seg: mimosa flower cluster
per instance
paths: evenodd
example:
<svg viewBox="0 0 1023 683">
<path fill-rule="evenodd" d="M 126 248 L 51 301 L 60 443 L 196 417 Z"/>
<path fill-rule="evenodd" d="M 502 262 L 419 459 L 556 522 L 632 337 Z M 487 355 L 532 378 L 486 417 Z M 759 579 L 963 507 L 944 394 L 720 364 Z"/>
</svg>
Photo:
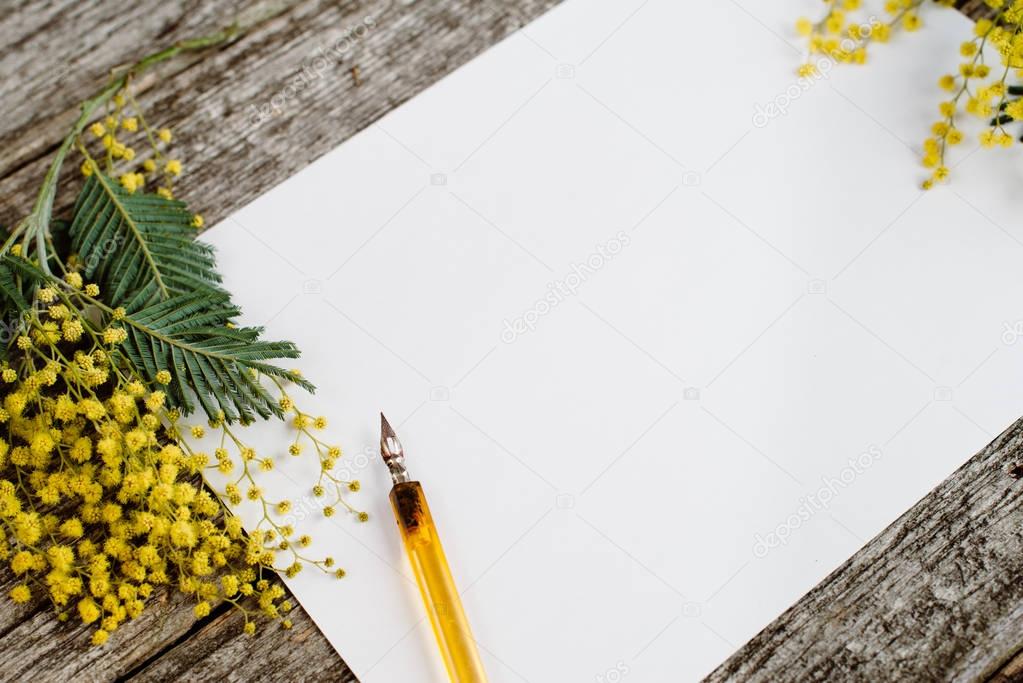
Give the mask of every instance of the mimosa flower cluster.
<svg viewBox="0 0 1023 683">
<path fill-rule="evenodd" d="M 889 0 L 884 3 L 884 19 L 871 15 L 865 10 L 861 0 L 823 0 L 826 7 L 820 18 L 815 21 L 809 18 L 800 18 L 796 23 L 796 31 L 807 39 L 808 59 L 799 68 L 800 75 L 811 75 L 817 71 L 812 57 L 822 55 L 837 62 L 863 64 L 867 62 L 868 46 L 872 43 L 887 43 L 895 32 L 901 30 L 912 32 L 920 28 L 921 24 L 919 10 L 926 0 Z M 939 4 L 952 5 L 949 0 L 939 0 Z"/>
<path fill-rule="evenodd" d="M 56 154 L 31 213 L 17 225 L 0 248 L 0 308 L 14 333 L 0 345 L 0 556 L 17 578 L 9 598 L 18 603 L 48 599 L 61 620 L 74 619 L 93 626 L 92 643 L 101 646 L 119 626 L 141 614 L 151 596 L 165 586 L 193 599 L 195 617 L 206 617 L 217 604 L 228 603 L 243 612 L 245 633 L 255 633 L 257 617 L 276 620 L 289 629 L 291 605 L 277 575 L 294 576 L 308 566 L 340 578 L 346 575 L 333 558 L 308 555 L 313 540 L 287 522 L 291 501 L 268 499 L 260 484 L 260 474 L 274 469 L 276 460 L 295 456 L 316 457 L 320 473 L 309 489 L 327 500 L 322 514 L 332 516 L 339 507 L 361 522 L 368 518 L 344 499 L 360 485 L 334 475 L 342 450 L 322 436 L 328 421 L 300 410 L 291 391 L 313 389 L 300 373 L 274 364 L 299 355 L 292 343 L 262 340 L 262 329 L 241 327 L 236 321 L 240 312 L 220 283 L 212 250 L 194 239 L 204 220 L 173 197 L 173 181 L 182 173 L 182 161 L 167 155 L 172 131 L 150 126 L 132 94 L 131 81 L 148 66 L 185 50 L 200 49 L 231 39 L 230 31 L 157 52 L 117 75 L 98 95 L 82 104 L 82 113 Z M 69 151 L 79 150 L 84 185 L 69 221 L 52 216 L 59 172 Z M 288 422 L 295 437 L 276 452 L 261 452 L 245 440 L 245 426 L 265 418 Z M 262 512 L 245 530 L 234 508 L 252 505 Z"/>
<path fill-rule="evenodd" d="M 949 149 L 963 143 L 968 136 L 962 125 L 966 117 L 978 118 L 982 124 L 977 138 L 982 148 L 1012 148 L 1020 131 L 1012 129 L 1012 124 L 1023 119 L 1023 0 L 985 0 L 991 17 L 977 21 L 973 37 L 957 46 L 960 61 L 957 72 L 937 76 L 937 85 L 946 95 L 937 107 L 937 118 L 922 145 L 922 163 L 930 174 L 921 184 L 925 190 L 948 179 L 951 173 L 948 157 Z M 889 0 L 884 5 L 886 20 L 857 23 L 863 13 L 860 0 L 825 0 L 826 8 L 818 22 L 803 17 L 796 22 L 796 30 L 807 38 L 809 55 L 824 54 L 840 62 L 865 63 L 868 43 L 887 42 L 895 30 L 915 31 L 922 25 L 920 11 L 926 0 Z M 815 68 L 811 58 L 798 69 L 801 75 L 813 73 Z M 953 3 L 939 0 L 936 4 L 949 5 Z"/>
</svg>

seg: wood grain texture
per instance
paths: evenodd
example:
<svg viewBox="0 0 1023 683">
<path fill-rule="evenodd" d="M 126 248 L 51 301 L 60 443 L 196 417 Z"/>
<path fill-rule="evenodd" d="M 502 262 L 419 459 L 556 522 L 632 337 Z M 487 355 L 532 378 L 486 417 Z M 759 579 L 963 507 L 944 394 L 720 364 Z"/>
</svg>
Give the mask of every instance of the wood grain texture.
<svg viewBox="0 0 1023 683">
<path fill-rule="evenodd" d="M 250 681 L 266 681 L 303 680 L 339 683 L 358 683 L 357 679 L 334 652 L 308 615 L 299 608 L 293 612 L 293 627 L 286 631 L 276 625 L 265 629 L 253 638 L 239 635 L 244 622 L 240 614 L 233 610 L 223 610 L 181 636 L 173 647 L 126 675 L 121 680 L 143 681 L 155 683 L 177 680 L 199 683 L 227 680 Z"/>
<path fill-rule="evenodd" d="M 5 114 L 0 121 L 0 225 L 8 225 L 25 213 L 41 180 L 48 158 L 76 114 L 75 103 L 95 91 L 109 70 L 175 40 L 213 31 L 240 15 L 270 15 L 225 49 L 168 63 L 136 84 L 140 101 L 155 123 L 172 126 L 187 172 L 178 192 L 213 223 L 268 190 L 560 0 L 351 0 L 346 2 L 246 3 L 239 0 L 138 0 L 134 3 L 4 0 L 0 21 L 0 41 L 9 48 L 0 53 L 0 100 Z M 1023 676 L 1023 504 L 1019 484 L 1004 474 L 1005 468 L 1023 458 L 1023 420 L 1011 428 L 721 666 L 709 680 L 1020 680 Z M 250 638 L 241 634 L 241 617 L 222 607 L 196 622 L 186 599 L 161 590 L 141 617 L 118 630 L 103 650 L 85 646 L 90 629 L 58 622 L 46 605 L 13 606 L 8 601 L 0 611 L 0 680 L 303 680 L 350 681 L 354 678 L 305 614 L 297 610 L 290 633 L 271 625 Z M 14 581 L 0 570 L 0 592 L 7 593 Z M 64 190 L 58 209 L 68 207 L 74 195 Z M 983 10 L 982 0 L 968 0 L 969 9 Z M 373 24 L 355 37 L 354 28 Z"/>
<path fill-rule="evenodd" d="M 1006 473 L 1023 459 L 1023 423 L 1020 419 L 723 664 L 709 677 L 709 681 L 947 680 L 976 681 L 995 676 L 1023 647 L 1023 483 Z"/>
<path fill-rule="evenodd" d="M 17 76 L 0 80 L 4 115 L 0 121 L 0 225 L 9 225 L 24 215 L 33 200 L 52 152 L 77 114 L 76 103 L 98 89 L 109 70 L 177 40 L 211 33 L 239 16 L 274 15 L 225 48 L 171 62 L 136 83 L 140 103 L 155 124 L 171 126 L 187 171 L 177 191 L 212 224 L 294 173 L 558 2 L 554 0 L 448 0 L 444 2 L 393 0 L 251 4 L 229 0 L 171 2 L 148 0 L 133 3 L 7 0 L 0 16 L 0 44 L 19 47 L 0 53 L 0 72 Z M 0 613 L 1 680 L 104 681 L 135 678 L 147 680 L 295 680 L 350 681 L 354 678 L 305 613 L 296 612 L 290 633 L 271 625 L 250 638 L 242 634 L 240 617 L 220 610 L 196 624 L 188 602 L 168 591 L 158 591 L 143 616 L 117 630 L 102 650 L 87 646 L 90 628 L 57 621 L 48 605 L 13 606 L 6 598 Z M 68 209 L 73 200 L 73 168 L 64 174 L 58 209 Z M 0 572 L 0 592 L 7 594 L 14 581 L 5 567 Z M 272 114 L 265 122 L 253 114 L 273 103 Z M 350 69 L 358 66 L 358 85 Z"/>
<path fill-rule="evenodd" d="M 1023 682 L 1023 482 L 1017 481 L 1023 462 L 1023 419 L 1019 420 L 734 654 L 705 679 L 707 683 L 738 681 L 982 681 L 993 683 Z M 984 0 L 958 1 L 957 8 L 975 19 L 991 12 Z"/>
<path fill-rule="evenodd" d="M 291 175 L 553 5 L 559 0 L 446 0 L 442 3 L 405 0 L 351 0 L 341 3 L 309 1 L 296 3 L 223 49 L 175 61 L 140 79 L 140 103 L 158 125 L 171 125 L 177 137 L 176 151 L 188 170 L 178 189 L 212 224 Z M 239 1 L 167 2 L 148 0 L 130 4 L 56 2 L 74 9 L 65 14 L 47 4 L 26 3 L 0 20 L 0 41 L 23 46 L 0 59 L 0 70 L 20 76 L 0 83 L 0 100 L 17 105 L 0 125 L 0 225 L 9 225 L 25 214 L 44 174 L 47 157 L 75 116 L 75 104 L 96 89 L 110 69 L 178 39 L 208 33 L 231 22 L 240 12 Z M 64 34 L 90 37 L 92 43 L 52 41 Z M 64 191 L 60 208 L 68 208 L 75 195 Z M 358 65 L 361 85 L 356 86 L 350 68 Z M 270 108 L 270 117 L 262 121 L 255 113 Z M 260 6 L 245 8 L 245 15 L 258 14 Z M 267 2 L 261 7 L 271 11 L 277 3 Z M 65 180 L 74 177 L 74 169 L 66 169 Z M 352 33 L 369 23 L 359 38 Z M 41 31 L 40 37 L 26 41 L 26 36 Z M 330 63 L 321 69 L 324 54 Z"/>
</svg>

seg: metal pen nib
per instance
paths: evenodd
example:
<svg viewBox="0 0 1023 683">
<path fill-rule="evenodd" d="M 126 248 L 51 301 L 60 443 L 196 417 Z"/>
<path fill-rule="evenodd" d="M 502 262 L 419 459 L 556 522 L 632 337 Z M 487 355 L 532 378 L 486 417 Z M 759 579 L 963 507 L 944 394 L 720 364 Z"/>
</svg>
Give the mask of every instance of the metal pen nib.
<svg viewBox="0 0 1023 683">
<path fill-rule="evenodd" d="M 390 472 L 393 483 L 409 482 L 410 478 L 406 469 L 403 448 L 400 441 L 384 415 L 381 412 L 381 439 L 380 443 L 381 455 Z"/>
<path fill-rule="evenodd" d="M 461 603 L 460 595 L 452 576 L 421 483 L 411 480 L 405 466 L 403 448 L 392 427 L 381 412 L 381 454 L 394 482 L 389 497 L 401 537 L 443 659 L 452 683 L 487 683 L 487 678 L 470 627 Z"/>
</svg>

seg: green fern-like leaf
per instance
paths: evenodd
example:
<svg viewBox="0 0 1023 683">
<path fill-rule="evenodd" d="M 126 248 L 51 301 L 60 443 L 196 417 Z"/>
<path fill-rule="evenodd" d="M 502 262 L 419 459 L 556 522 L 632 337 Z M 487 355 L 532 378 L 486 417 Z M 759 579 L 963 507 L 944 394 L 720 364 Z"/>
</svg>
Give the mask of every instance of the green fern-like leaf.
<svg viewBox="0 0 1023 683">
<path fill-rule="evenodd" d="M 172 379 L 167 388 L 168 403 L 188 414 L 200 406 L 211 418 L 221 413 L 228 421 L 284 416 L 278 404 L 260 381 L 260 375 L 290 380 L 311 391 L 310 383 L 271 363 L 281 358 L 295 358 L 300 354 L 293 343 L 261 340 L 262 328 L 234 328 L 230 322 L 240 313 L 221 286 L 212 248 L 196 241 L 191 215 L 183 203 L 144 193 L 128 193 L 107 175 L 97 171 L 90 176 L 78 198 L 69 232 L 72 248 L 77 255 L 86 281 L 98 282 L 107 312 L 120 306 L 128 312 L 122 323 L 128 338 L 118 350 L 151 385 L 162 370 L 170 372 Z M 3 274 L 0 270 L 0 296 L 4 291 Z"/>
<path fill-rule="evenodd" d="M 222 411 L 228 420 L 252 420 L 255 414 L 265 418 L 273 414 L 283 416 L 280 407 L 258 380 L 257 373 L 292 381 L 309 390 L 314 389 L 307 381 L 269 362 L 276 359 L 297 357 L 300 353 L 292 342 L 260 341 L 261 328 L 230 328 L 224 323 L 239 314 L 239 310 L 224 297 L 201 292 L 177 296 L 129 313 L 124 321 L 128 336 L 121 348 L 138 370 L 153 383 L 161 370 L 168 370 L 173 378 L 166 391 L 171 404 L 189 412 L 194 410 L 196 400 L 210 418 Z"/>
<path fill-rule="evenodd" d="M 128 305 L 135 307 L 193 292 L 222 292 L 212 247 L 195 240 L 190 214 L 183 203 L 147 193 L 128 193 L 109 176 L 97 171 L 88 178 L 77 200 L 70 230 L 72 246 L 84 267 L 83 274 L 87 281 L 97 282 L 102 289 L 105 301 L 113 306 Z"/>
<path fill-rule="evenodd" d="M 21 268 L 22 264 L 29 265 L 23 258 L 6 253 L 0 260 L 0 310 L 3 316 L 0 322 L 0 359 L 6 359 L 10 343 L 23 331 L 22 316 L 31 306 L 29 302 L 33 291 L 40 281 L 35 268 Z"/>
<path fill-rule="evenodd" d="M 0 302 L 5 316 L 15 315 L 29 308 L 29 304 L 23 290 L 23 284 L 18 277 L 17 265 L 15 259 L 23 261 L 18 257 L 7 254 L 0 258 Z"/>
</svg>

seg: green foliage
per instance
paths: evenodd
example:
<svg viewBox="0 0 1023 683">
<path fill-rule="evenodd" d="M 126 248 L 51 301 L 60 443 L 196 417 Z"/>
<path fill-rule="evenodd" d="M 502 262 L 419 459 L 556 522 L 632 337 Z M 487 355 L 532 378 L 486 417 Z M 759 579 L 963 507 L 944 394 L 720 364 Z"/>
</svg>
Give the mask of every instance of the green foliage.
<svg viewBox="0 0 1023 683">
<path fill-rule="evenodd" d="M 89 177 L 77 200 L 70 232 L 72 247 L 84 267 L 83 278 L 100 285 L 105 301 L 112 306 L 145 304 L 192 292 L 223 293 L 219 286 L 221 279 L 217 272 L 212 248 L 195 240 L 192 217 L 182 202 L 165 199 L 155 194 L 129 193 L 104 173 L 96 172 Z"/>
<path fill-rule="evenodd" d="M 29 308 L 29 304 L 23 290 L 23 284 L 18 276 L 17 263 L 15 258 L 9 255 L 4 255 L 0 260 L 0 305 L 5 313 L 9 314 L 22 312 Z"/>
<path fill-rule="evenodd" d="M 0 360 L 6 360 L 8 355 L 8 343 L 20 332 L 22 316 L 30 308 L 31 291 L 39 280 L 33 273 L 22 273 L 18 266 L 22 259 L 6 254 L 0 257 L 0 309 L 3 313 L 3 318 L 0 322 Z"/>
<path fill-rule="evenodd" d="M 235 327 L 240 312 L 220 285 L 212 248 L 196 241 L 193 227 L 203 223 L 179 202 L 168 201 L 181 162 L 165 157 L 170 131 L 148 126 L 129 87 L 147 68 L 183 52 L 200 50 L 229 41 L 239 30 L 232 27 L 203 38 L 179 41 L 113 73 L 103 89 L 81 103 L 80 112 L 52 159 L 32 207 L 0 243 L 0 413 L 0 557 L 13 571 L 12 600 L 34 610 L 45 595 L 63 620 L 76 617 L 94 629 L 90 642 L 100 647 L 123 622 L 141 615 L 156 585 L 167 584 L 195 602 L 194 616 L 204 618 L 223 600 L 243 612 L 245 634 L 255 633 L 254 610 L 291 628 L 285 589 L 269 579 L 274 572 L 292 576 L 309 564 L 341 578 L 332 558 L 312 559 L 299 551 L 312 541 L 307 535 L 283 542 L 293 531 L 279 519 L 292 508 L 289 500 L 267 500 L 253 476 L 273 467 L 273 456 L 240 439 L 231 422 L 293 413 L 294 440 L 288 450 L 297 455 L 305 443 L 320 466 L 319 492 L 332 495 L 323 509 L 326 517 L 342 504 L 363 522 L 369 517 L 344 501 L 342 489 L 356 491 L 359 486 L 330 474 L 342 452 L 311 432 L 326 427 L 326 420 L 301 412 L 279 379 L 286 378 L 309 390 L 310 384 L 273 363 L 299 354 L 293 343 L 261 341 L 262 329 Z M 54 208 L 62 166 L 74 146 L 82 153 L 85 182 L 70 222 L 54 219 Z M 206 429 L 184 423 L 183 414 L 200 408 L 212 418 L 210 427 L 221 432 L 214 465 L 197 447 Z M 230 508 L 247 500 L 264 511 L 247 533 Z M 131 134 L 149 141 L 150 153 L 132 168 Z M 87 150 L 86 128 L 92 140 L 102 144 L 101 166 Z M 138 192 L 146 183 L 162 186 L 158 196 Z M 222 486 L 206 476 L 214 468 L 223 475 Z"/>
<path fill-rule="evenodd" d="M 292 342 L 261 341 L 262 328 L 236 328 L 232 322 L 241 313 L 220 284 L 212 247 L 196 241 L 191 214 L 183 203 L 140 192 L 129 193 L 106 175 L 98 171 L 89 177 L 77 200 L 69 234 L 86 282 L 98 282 L 101 291 L 98 306 L 109 324 L 122 326 L 128 336 L 118 350 L 148 382 L 155 383 L 159 371 L 169 371 L 172 378 L 167 388 L 168 404 L 190 414 L 198 405 L 212 418 L 222 412 L 228 422 L 284 414 L 260 381 L 260 375 L 294 381 L 310 391 L 313 387 L 306 381 L 272 363 L 275 359 L 296 358 L 300 353 Z M 4 271 L 0 269 L 0 295 L 8 295 Z"/>
<path fill-rule="evenodd" d="M 194 409 L 193 393 L 208 416 L 222 411 L 227 419 L 249 421 L 257 414 L 265 418 L 273 414 L 283 417 L 282 409 L 257 379 L 259 374 L 295 381 L 308 389 L 313 389 L 305 380 L 267 362 L 274 359 L 298 357 L 299 351 L 292 342 L 260 341 L 262 328 L 230 328 L 224 323 L 238 314 L 238 309 L 225 298 L 217 302 L 209 294 L 194 293 L 177 296 L 128 314 L 124 321 L 128 337 L 121 347 L 135 366 L 154 381 L 159 370 L 171 369 L 172 379 L 167 392 L 172 402 L 190 412 Z"/>
</svg>

